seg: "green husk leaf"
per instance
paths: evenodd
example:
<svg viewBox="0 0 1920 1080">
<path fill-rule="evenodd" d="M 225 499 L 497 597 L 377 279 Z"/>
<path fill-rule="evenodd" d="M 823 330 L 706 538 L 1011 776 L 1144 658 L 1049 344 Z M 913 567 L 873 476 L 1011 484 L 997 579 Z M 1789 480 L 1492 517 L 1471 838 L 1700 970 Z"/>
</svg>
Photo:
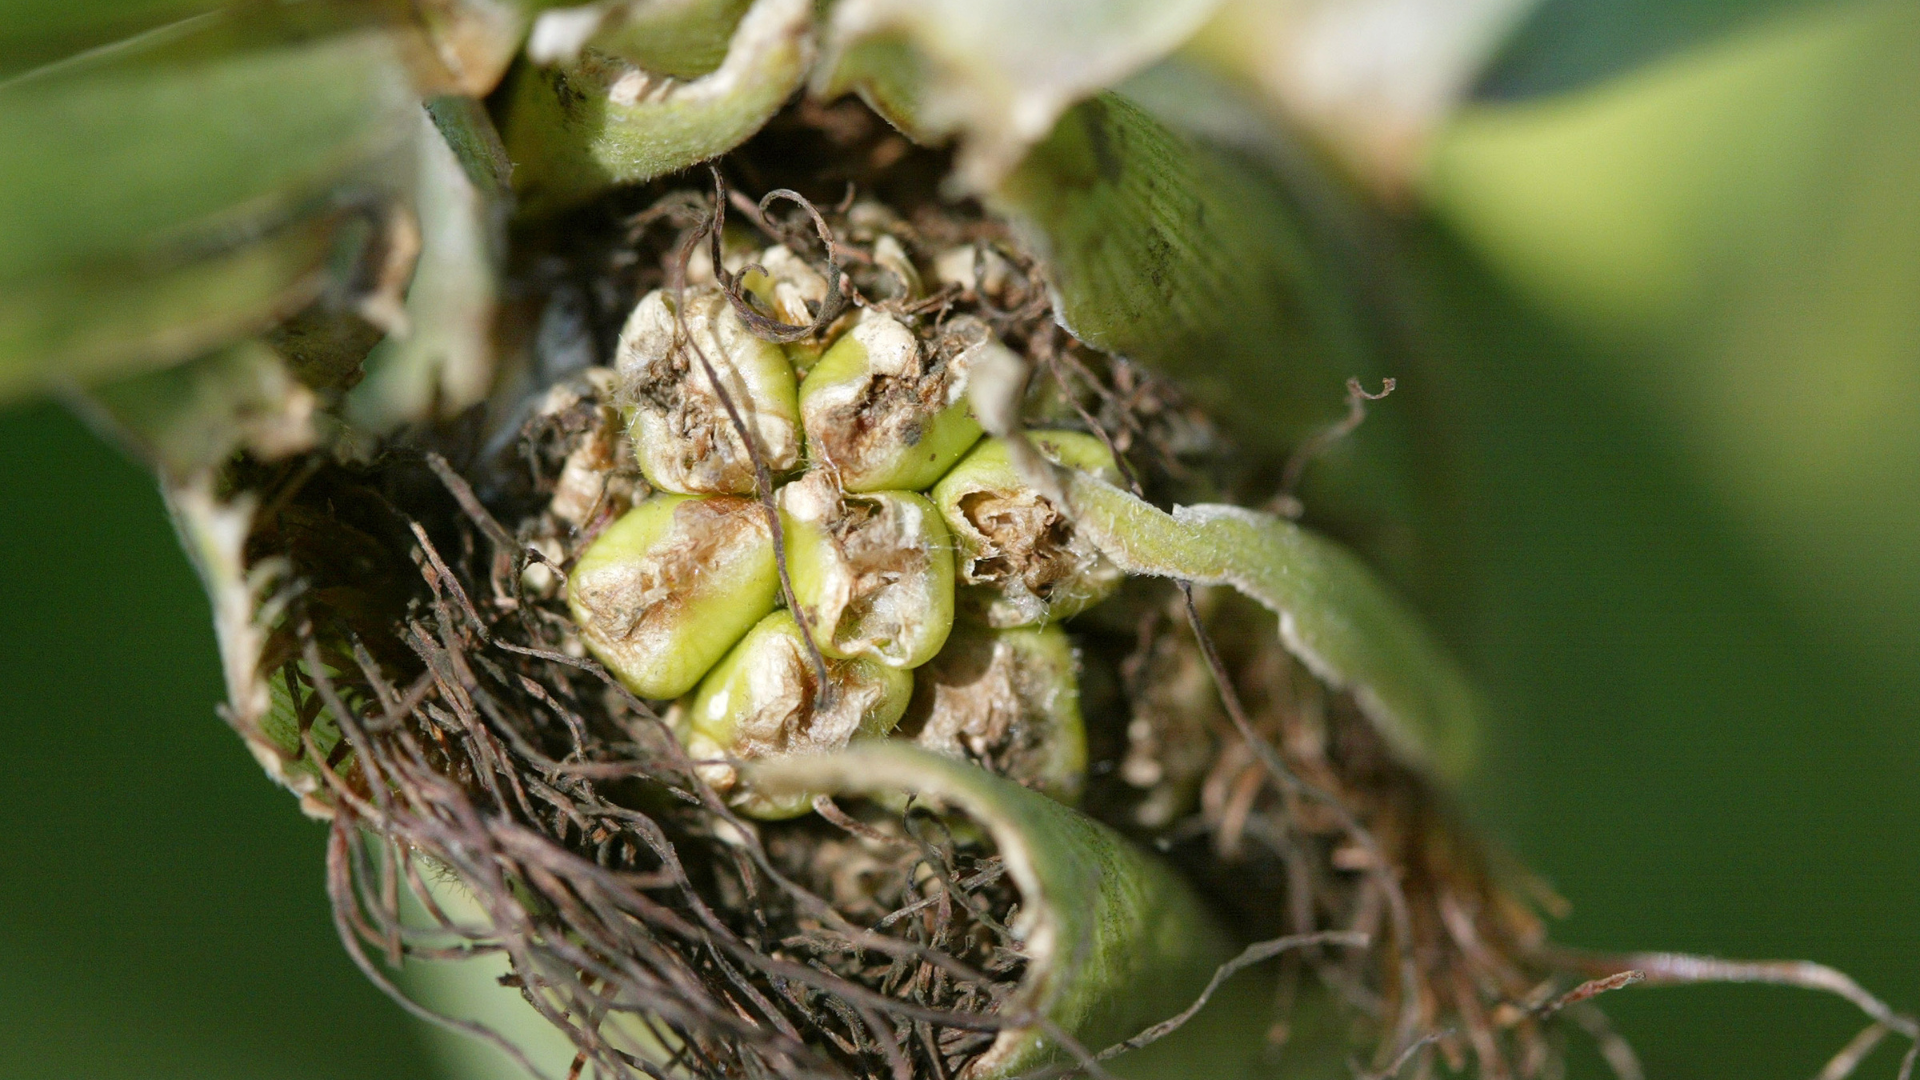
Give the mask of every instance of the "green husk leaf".
<svg viewBox="0 0 1920 1080">
<path fill-rule="evenodd" d="M 173 483 L 183 483 L 219 468 L 237 451 L 244 448 L 269 461 L 310 448 L 316 441 L 313 416 L 317 403 L 314 393 L 298 382 L 274 352 L 258 342 L 246 342 L 173 368 L 125 379 L 96 390 L 88 401 L 98 418 L 107 420 L 121 441 Z"/>
<path fill-rule="evenodd" d="M 857 89 L 897 125 L 926 142 L 960 135 L 963 153 L 956 165 L 959 184 L 970 191 L 989 191 L 1019 160 L 1027 148 L 1045 137 L 1066 108 L 1173 50 L 1203 22 L 1219 0 L 1061 0 L 1038 4 L 1016 0 L 843 0 L 834 9 L 828 37 L 828 58 L 815 82 L 817 91 L 830 95 Z"/>
<path fill-rule="evenodd" d="M 73 382 L 163 365 L 217 346 L 300 306 L 316 293 L 337 231 L 359 215 L 341 212 L 342 205 L 377 206 L 405 191 L 411 172 L 410 144 L 416 135 L 418 31 L 311 16 L 297 27 L 250 10 L 206 17 L 176 34 L 35 70 L 0 85 L 0 254 L 0 397 L 35 389 L 54 377 Z"/>
<path fill-rule="evenodd" d="M 934 809 L 963 813 L 991 834 L 1023 901 L 1012 928 L 1030 957 L 1027 973 L 1001 1012 L 1031 1010 L 1095 1053 L 1179 1012 L 1194 1000 L 1218 966 L 1234 954 L 1229 940 L 1192 890 L 1170 868 L 1107 827 L 1045 796 L 973 766 L 894 741 L 861 744 L 840 753 L 753 763 L 745 768 L 749 781 L 764 791 L 818 791 L 891 800 L 906 791 Z M 1076 1060 L 1039 1026 L 1005 1030 L 966 1074 L 975 1080 L 1009 1076 Z M 1223 1039 L 1216 1030 L 1184 1060 L 1183 1078 L 1242 1075 L 1248 1049 L 1259 1046 L 1266 1017 L 1257 1008 L 1243 1010 L 1240 1037 Z M 1206 1034 L 1202 1028 L 1176 1032 L 1167 1042 Z M 1130 1059 L 1123 1054 L 1113 1064 L 1125 1074 Z"/>
<path fill-rule="evenodd" d="M 415 208 L 420 220 L 422 250 L 405 301 L 406 326 L 373 348 L 365 363 L 366 378 L 348 395 L 345 412 L 353 424 L 382 434 L 404 423 L 454 415 L 486 398 L 494 372 L 493 319 L 506 252 L 506 219 L 510 196 L 506 154 L 483 107 L 472 98 L 442 97 L 419 114 L 419 192 Z"/>
<path fill-rule="evenodd" d="M 1171 515 L 1097 477 L 1070 473 L 1068 492 L 1078 531 L 1127 572 L 1232 586 L 1279 616 L 1281 640 L 1315 675 L 1334 688 L 1350 690 L 1367 716 L 1404 761 L 1456 783 L 1471 769 L 1481 722 L 1481 702 L 1458 667 L 1412 610 L 1356 556 L 1336 543 L 1281 518 L 1233 506 L 1178 507 Z"/>
<path fill-rule="evenodd" d="M 614 184 L 638 183 L 726 152 L 758 130 L 800 85 L 813 59 L 812 12 L 809 0 L 758 0 L 735 29 L 725 61 L 711 73 L 687 83 L 646 71 L 615 55 L 587 47 L 576 63 L 560 68 L 526 70 L 515 84 L 506 126 L 506 141 L 517 168 L 514 181 L 529 212 L 549 212 L 577 203 Z"/>
<path fill-rule="evenodd" d="M 627 59 L 647 71 L 680 79 L 692 79 L 711 73 L 724 62 L 732 36 L 752 0 L 629 0 L 614 6 L 589 43 L 592 47 Z"/>
<path fill-rule="evenodd" d="M 1143 360 L 1169 373 L 1252 449 L 1270 452 L 1293 445 L 1341 414 L 1345 379 L 1373 375 L 1352 312 L 1324 280 L 1281 187 L 1261 167 L 1211 145 L 1185 138 L 1119 94 L 1108 93 L 1074 107 L 996 190 L 991 202 L 1019 224 L 1049 267 L 1057 313 L 1076 337 L 1100 349 Z"/>
<path fill-rule="evenodd" d="M 336 251 L 338 216 L 331 215 L 298 223 L 238 249 L 160 269 L 103 266 L 92 271 L 56 275 L 7 285 L 0 293 L 0 401 L 56 385 L 68 385 L 161 366 L 216 346 L 263 326 L 320 292 L 324 272 Z"/>
</svg>

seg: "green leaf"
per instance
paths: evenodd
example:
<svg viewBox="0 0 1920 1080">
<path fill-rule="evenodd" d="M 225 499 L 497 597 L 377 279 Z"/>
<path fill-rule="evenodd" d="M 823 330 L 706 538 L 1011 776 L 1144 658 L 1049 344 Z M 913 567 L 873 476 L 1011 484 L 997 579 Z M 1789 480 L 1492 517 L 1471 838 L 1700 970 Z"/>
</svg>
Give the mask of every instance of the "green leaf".
<svg viewBox="0 0 1920 1080">
<path fill-rule="evenodd" d="M 404 190 L 410 174 L 418 101 L 404 33 L 346 17 L 310 14 L 297 24 L 248 10 L 200 19 L 179 33 L 27 73 L 0 85 L 0 249 L 0 396 L 13 396 L 57 377 L 74 381 L 168 363 L 224 342 L 298 306 L 314 294 L 345 205 L 374 206 Z"/>
<path fill-rule="evenodd" d="M 453 416 L 484 399 L 492 386 L 494 371 L 494 319 L 506 254 L 506 217 L 509 206 L 508 163 L 501 142 L 480 102 L 470 98 L 442 97 L 419 114 L 419 187 L 415 205 L 421 228 L 421 252 L 406 297 L 406 326 L 375 346 L 365 361 L 366 377 L 348 395 L 345 411 L 349 421 L 372 432 L 385 433 L 404 423 Z"/>
<path fill-rule="evenodd" d="M 1247 446 L 1271 454 L 1340 416 L 1346 378 L 1373 375 L 1350 309 L 1323 279 L 1282 188 L 1256 164 L 1210 145 L 1183 137 L 1122 96 L 1110 92 L 1073 108 L 993 194 L 992 203 L 1023 225 L 1048 264 L 1058 315 L 1076 336 L 1098 348 L 1145 361 L 1176 378 L 1182 389 L 1232 425 Z"/>
<path fill-rule="evenodd" d="M 1348 550 L 1291 522 L 1236 506 L 1179 507 L 1170 515 L 1104 481 L 1075 471 L 1068 491 L 1077 530 L 1127 572 L 1232 586 L 1279 616 L 1282 643 L 1323 681 L 1337 689 L 1348 689 L 1401 759 L 1457 784 L 1471 768 L 1482 723 L 1480 702 L 1460 670 L 1409 607 Z"/>
<path fill-rule="evenodd" d="M 1165 864 L 1100 823 L 1037 792 L 976 767 L 892 740 L 858 745 L 838 754 L 790 757 L 747 766 L 748 782 L 766 791 L 817 791 L 894 800 L 906 791 L 931 808 L 964 814 L 991 835 L 1023 900 L 1012 929 L 1025 943 L 1030 965 L 1002 1013 L 1030 1010 L 1050 1021 L 1095 1053 L 1185 1009 L 1235 949 L 1191 888 Z M 1176 1040 L 1194 1039 L 1181 1056 L 1185 1080 L 1241 1075 L 1262 1047 L 1267 1016 L 1258 1006 L 1240 1011 L 1237 1033 L 1181 1028 L 1160 1053 L 1181 1053 Z M 1011 1076 L 1052 1065 L 1071 1065 L 1075 1059 L 1040 1027 L 1005 1030 L 967 1075 L 978 1078 Z M 1126 1054 L 1114 1066 L 1130 1074 Z M 1204 1012 L 1229 1009 L 1227 1002 L 1217 1002 Z"/>
<path fill-rule="evenodd" d="M 514 180 L 529 213 L 549 212 L 577 203 L 614 184 L 638 183 L 724 153 L 757 131 L 801 84 L 813 58 L 811 4 L 806 0 L 758 0 L 735 29 L 725 61 L 709 74 L 687 83 L 646 71 L 613 54 L 587 48 L 577 62 L 562 68 L 525 70 L 513 85 L 505 139 L 517 168 Z"/>
</svg>

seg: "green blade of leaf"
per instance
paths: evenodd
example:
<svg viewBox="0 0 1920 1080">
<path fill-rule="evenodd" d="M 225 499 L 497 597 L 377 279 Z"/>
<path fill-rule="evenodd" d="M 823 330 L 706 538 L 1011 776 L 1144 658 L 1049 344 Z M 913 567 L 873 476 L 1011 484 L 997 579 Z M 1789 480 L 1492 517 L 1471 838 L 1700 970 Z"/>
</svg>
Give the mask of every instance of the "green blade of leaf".
<svg viewBox="0 0 1920 1080">
<path fill-rule="evenodd" d="M 1180 135 L 1122 96 L 1109 93 L 1074 107 L 993 194 L 993 204 L 1022 224 L 1048 264 L 1058 314 L 1076 336 L 1100 349 L 1146 361 L 1177 378 L 1183 390 L 1229 422 L 1248 447 L 1271 453 L 1299 441 L 1341 413 L 1346 378 L 1374 375 L 1349 306 L 1327 286 L 1281 189 L 1254 163 Z"/>
<path fill-rule="evenodd" d="M 726 152 L 754 133 L 799 88 L 813 59 L 812 8 L 808 0 L 757 0 L 735 29 L 725 61 L 711 73 L 687 83 L 648 72 L 614 55 L 587 48 L 577 62 L 562 68 L 526 70 L 514 86 L 506 127 L 506 143 L 517 166 L 515 184 L 529 213 L 548 212 L 570 206 L 612 185 L 641 182 Z"/>
<path fill-rule="evenodd" d="M 1351 690 L 1366 715 L 1402 759 L 1452 782 L 1463 780 L 1473 764 L 1483 705 L 1458 667 L 1413 611 L 1350 551 L 1291 522 L 1235 506 L 1180 506 L 1171 514 L 1096 478 L 1075 472 L 1069 490 L 1077 527 L 1110 559 L 1129 572 L 1233 587 L 1278 615 L 1282 641 L 1316 676 L 1335 688 Z"/>
<path fill-rule="evenodd" d="M 257 326 L 311 297 L 345 205 L 373 206 L 404 191 L 411 172 L 410 144 L 418 131 L 413 42 L 403 31 L 349 22 L 345 29 L 307 26 L 304 38 L 268 19 L 236 14 L 209 18 L 177 38 L 31 73 L 0 85 L 0 249 L 0 396 L 21 393 L 55 374 L 69 381 L 169 363 Z"/>
<path fill-rule="evenodd" d="M 1022 898 L 1020 913 L 1011 928 L 1024 943 L 1030 963 L 1018 989 L 1000 1011 L 1030 1010 L 1096 1053 L 1186 1009 L 1235 949 L 1190 887 L 1168 867 L 1105 826 L 1039 793 L 975 767 L 894 740 L 861 744 L 835 755 L 795 755 L 748 766 L 748 782 L 770 792 L 799 791 L 893 799 L 910 792 L 922 805 L 963 814 L 990 833 Z M 1051 1065 L 1072 1065 L 1076 1059 L 1042 1026 L 1006 1030 L 966 1074 L 979 1079 L 1010 1076 Z M 1243 1030 L 1222 1045 L 1217 1028 L 1205 1047 L 1188 1047 L 1184 1077 L 1241 1076 L 1250 1052 L 1257 1053 L 1266 1019 L 1257 1008 L 1245 1011 Z M 1168 1037 L 1167 1043 L 1202 1032 L 1181 1030 Z M 1126 1054 L 1113 1063 L 1127 1073 Z"/>
</svg>

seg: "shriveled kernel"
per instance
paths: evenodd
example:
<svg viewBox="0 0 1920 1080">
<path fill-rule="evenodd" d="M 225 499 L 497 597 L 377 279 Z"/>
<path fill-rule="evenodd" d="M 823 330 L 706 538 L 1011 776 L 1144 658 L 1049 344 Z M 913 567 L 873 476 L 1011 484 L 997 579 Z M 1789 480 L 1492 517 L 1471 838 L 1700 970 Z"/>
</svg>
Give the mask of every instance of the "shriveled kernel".
<svg viewBox="0 0 1920 1080">
<path fill-rule="evenodd" d="M 771 533 L 763 508 L 755 500 L 725 496 L 701 498 L 660 494 L 644 502 L 607 528 L 584 552 L 568 578 L 568 603 L 588 649 L 635 693 L 646 698 L 672 698 L 690 690 L 742 635 L 776 605 L 778 578 Z"/>
<path fill-rule="evenodd" d="M 976 587 L 971 598 L 989 626 L 1008 627 L 1041 623 L 1074 615 L 1111 594 L 1125 575 L 1076 532 L 1071 517 L 1022 478 L 1003 439 L 986 439 L 937 484 L 931 494 L 957 544 L 956 574 L 962 584 Z M 1114 483 L 1119 477 L 1111 453 L 1097 438 L 1077 432 L 1044 431 L 1028 433 L 1042 455 L 1059 466 L 1085 471 Z"/>
<path fill-rule="evenodd" d="M 710 363 L 772 472 L 788 472 L 799 464 L 800 438 L 796 377 L 781 346 L 754 336 L 717 288 L 690 288 L 684 292 L 683 333 L 674 316 L 673 299 L 660 289 L 648 294 L 633 311 L 621 332 L 616 363 L 619 379 L 619 399 L 629 416 L 630 433 L 643 475 L 657 488 L 678 493 L 746 494 L 755 491 L 754 462 L 700 359 Z"/>
<path fill-rule="evenodd" d="M 864 657 L 895 668 L 913 668 L 933 658 L 948 637 L 954 614 L 954 573 L 951 536 L 931 502 L 919 495 L 900 490 L 846 495 L 825 472 L 816 471 L 779 492 L 794 597 L 822 654 L 840 658 Z"/>
<path fill-rule="evenodd" d="M 961 623 L 937 658 L 915 672 L 915 691 L 901 731 L 932 751 L 969 760 L 1067 803 L 1077 801 L 1083 786 L 1087 755 L 1085 730 L 1079 702 L 1078 661 L 1069 637 L 1057 626 L 997 630 Z"/>
<path fill-rule="evenodd" d="M 876 240 L 873 249 L 873 256 L 875 264 L 886 270 L 895 280 L 894 299 L 915 299 L 924 294 L 924 287 L 919 273 L 899 240 L 891 234 L 884 234 Z"/>
<path fill-rule="evenodd" d="M 806 377 L 799 390 L 800 410 L 812 461 L 836 472 L 846 491 L 923 490 L 935 482 L 983 434 L 967 400 L 968 372 L 975 354 L 991 341 L 991 332 L 982 321 L 969 317 L 955 318 L 929 349 L 903 323 L 874 309 L 867 309 L 858 324 L 838 339 Z"/>
<path fill-rule="evenodd" d="M 542 416 L 569 415 L 583 426 L 573 437 L 573 447 L 563 462 L 549 505 L 549 512 L 562 524 L 577 530 L 585 528 L 594 517 L 604 514 L 620 515 L 632 506 L 637 478 L 632 475 L 631 447 L 616 410 L 603 403 L 610 396 L 615 373 L 605 368 L 591 368 L 582 373 L 582 381 L 595 392 L 591 400 L 579 389 L 565 385 L 553 387 L 542 407 Z"/>
<path fill-rule="evenodd" d="M 755 261 L 760 270 L 746 272 L 741 284 L 767 305 L 775 318 L 791 325 L 806 325 L 814 320 L 817 306 L 825 301 L 828 289 L 826 279 L 808 263 L 782 244 L 764 250 Z"/>
<path fill-rule="evenodd" d="M 823 753 L 844 749 L 852 740 L 883 737 L 895 728 L 913 693 L 911 674 L 863 659 L 832 660 L 827 663 L 828 686 L 823 687 L 802 633 L 790 612 L 781 610 L 763 618 L 706 677 L 678 714 L 683 742 L 704 777 L 731 805 L 754 817 L 773 819 L 797 816 L 810 810 L 809 794 L 768 798 L 741 784 L 735 768 L 722 759 L 748 760 L 794 754 Z"/>
<path fill-rule="evenodd" d="M 1000 300 L 1007 289 L 1012 270 L 1006 259 L 990 245 L 980 244 L 950 248 L 938 254 L 934 262 L 935 277 L 942 285 L 958 287 L 963 296 Z"/>
</svg>

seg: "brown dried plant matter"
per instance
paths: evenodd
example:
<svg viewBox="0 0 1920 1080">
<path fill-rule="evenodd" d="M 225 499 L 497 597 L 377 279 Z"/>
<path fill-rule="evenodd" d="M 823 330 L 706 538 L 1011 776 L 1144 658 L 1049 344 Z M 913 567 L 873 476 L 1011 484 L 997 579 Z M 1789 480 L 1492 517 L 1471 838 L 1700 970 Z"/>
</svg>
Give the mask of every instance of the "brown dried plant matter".
<svg viewBox="0 0 1920 1080">
<path fill-rule="evenodd" d="M 698 1075 L 863 1076 L 954 1075 L 1002 1027 L 1025 1019 L 995 1013 L 1024 960 L 1003 929 L 1016 899 L 981 840 L 952 838 L 935 819 L 859 806 L 807 821 L 772 825 L 740 821 L 718 800 L 658 717 L 591 661 L 569 656 L 565 617 L 517 588 L 521 559 L 498 522 L 445 516 L 414 533 L 419 564 L 405 615 L 378 640 L 400 639 L 411 663 L 376 660 L 355 621 L 295 597 L 280 672 L 299 716 L 329 715 L 352 752 L 329 757 L 303 732 L 335 807 L 328 877 L 342 935 L 371 978 L 398 993 L 371 957 L 438 959 L 492 952 L 507 954 L 526 998 L 580 1045 L 577 1067 L 602 1076 L 662 1075 L 669 1067 L 638 1055 L 665 1046 L 676 1065 Z M 428 884 L 452 879 L 481 906 L 484 925 L 456 924 Z M 430 915 L 427 927 L 401 918 L 403 892 Z M 432 461 L 470 506 L 478 503 L 451 467 Z M 328 476 L 314 491 L 346 484 L 347 476 Z"/>
<path fill-rule="evenodd" d="M 1012 492 L 980 491 L 961 496 L 959 507 L 966 520 L 985 542 L 981 554 L 966 561 L 966 579 L 971 583 L 1006 586 L 1015 583 L 1043 601 L 1059 582 L 1075 577 L 1095 555 L 1076 543 L 1071 520 L 1049 499 L 1034 490 L 1024 489 Z"/>
<path fill-rule="evenodd" d="M 961 1078 L 999 1030 L 1036 1021 L 1004 1006 L 1027 961 L 1005 929 L 1019 899 L 989 845 L 922 812 L 818 801 L 815 816 L 773 823 L 742 820 L 717 796 L 659 715 L 586 656 L 554 583 L 596 534 L 645 491 L 628 470 L 591 475 L 617 448 L 604 378 L 587 374 L 497 439 L 461 426 L 413 434 L 364 466 L 315 457 L 272 467 L 242 460 L 228 479 L 262 500 L 247 555 L 256 570 L 282 559 L 290 569 L 265 663 L 333 810 L 326 874 L 341 937 L 369 977 L 418 1013 L 386 974 L 402 961 L 504 954 L 523 997 L 578 1047 L 574 1076 Z M 1284 1041 L 1299 1003 L 1316 993 L 1371 1045 L 1365 1075 L 1426 1074 L 1437 1059 L 1487 1078 L 1552 1076 L 1569 1024 L 1592 1035 L 1623 1078 L 1639 1069 L 1592 999 L 1644 973 L 1649 981 L 1772 981 L 1841 993 L 1873 1022 L 1824 1075 L 1844 1076 L 1885 1032 L 1914 1037 L 1914 1023 L 1818 965 L 1745 965 L 1659 954 L 1599 958 L 1553 948 L 1538 912 L 1554 901 L 1474 837 L 1425 778 L 1396 763 L 1349 698 L 1328 691 L 1280 649 L 1271 616 L 1229 596 L 1135 585 L 1072 628 L 1090 687 L 1083 711 L 1096 761 L 1083 806 L 1112 825 L 1163 848 L 1245 939 L 1359 930 L 1371 946 L 1283 954 L 1273 1030 Z M 1160 502 L 1218 497 L 1230 449 L 1177 393 L 1134 366 L 1068 342 L 1051 321 L 1042 274 L 994 221 L 933 197 L 939 169 L 863 113 L 789 114 L 727 166 L 738 177 L 812 191 L 855 304 L 887 305 L 931 335 L 950 316 L 970 313 L 1047 372 L 1026 403 L 1034 422 L 1087 429 L 1121 453 L 1129 482 Z M 564 291 L 537 267 L 565 264 L 584 295 L 626 298 L 588 316 L 584 332 L 605 359 L 630 298 L 666 283 L 674 242 L 657 224 L 697 225 L 703 196 L 656 188 L 658 210 L 621 235 L 589 217 L 524 258 L 530 293 Z M 933 281 L 938 252 L 967 243 L 994 254 L 998 284 L 946 285 L 910 305 L 893 293 L 877 247 L 884 234 Z M 1019 720 L 993 713 L 1022 695 L 1010 681 L 953 727 L 992 766 L 1016 768 Z M 824 265 L 802 222 L 779 221 L 743 199 L 735 217 Z M 896 210 L 879 223 L 834 200 L 851 178 Z M 474 899 L 482 921 L 457 922 L 438 900 L 449 881 Z M 1270 941 L 1250 948 L 1240 966 L 1280 953 Z M 428 914 L 424 924 L 401 918 L 404 894 Z M 491 1031 L 437 1019 L 499 1043 Z"/>
</svg>

